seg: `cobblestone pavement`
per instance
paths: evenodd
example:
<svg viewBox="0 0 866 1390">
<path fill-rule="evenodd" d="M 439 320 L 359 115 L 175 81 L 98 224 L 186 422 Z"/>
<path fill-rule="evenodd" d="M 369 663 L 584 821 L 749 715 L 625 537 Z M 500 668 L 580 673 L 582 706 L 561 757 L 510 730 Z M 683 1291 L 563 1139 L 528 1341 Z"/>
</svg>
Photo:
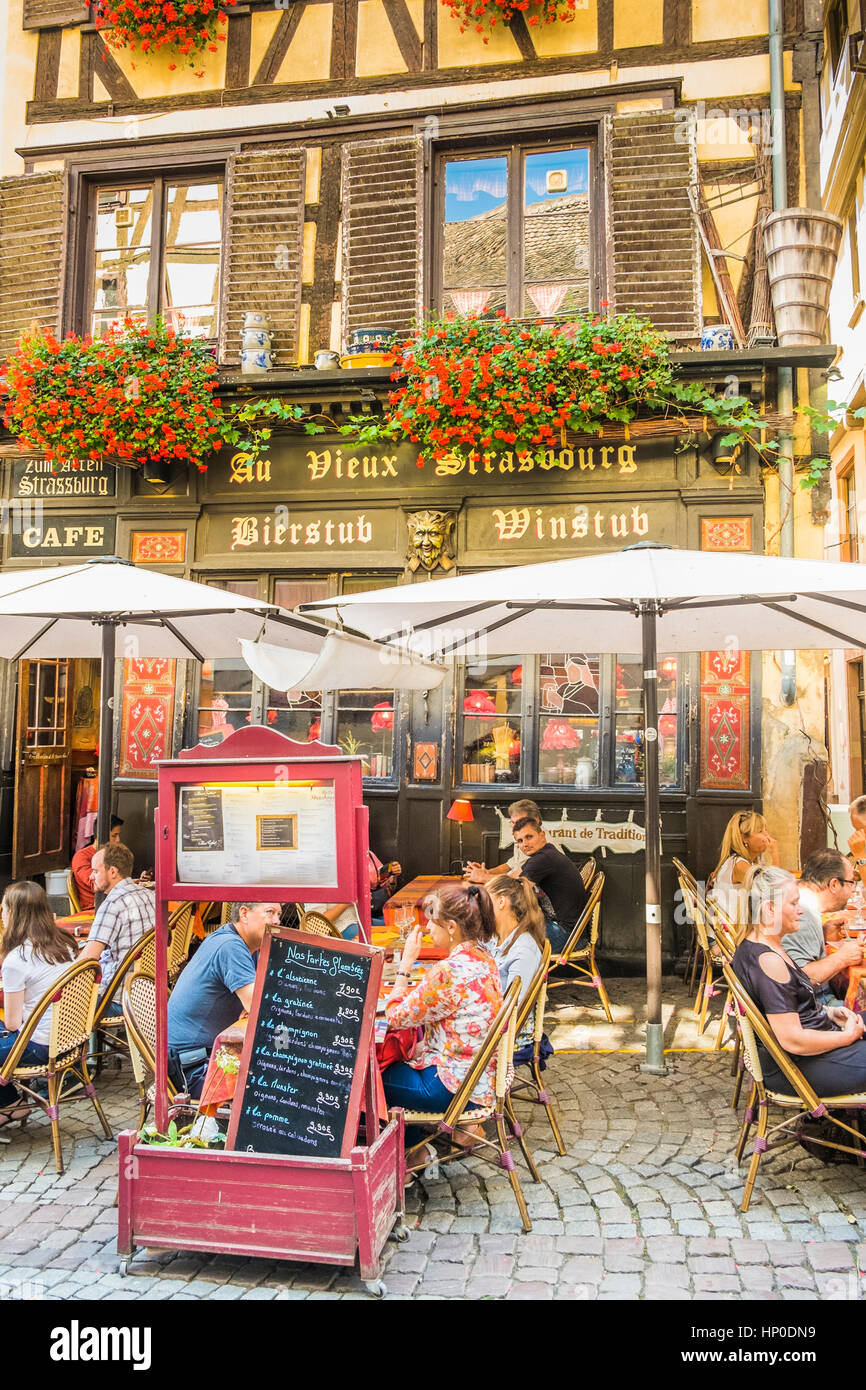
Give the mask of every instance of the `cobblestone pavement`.
<svg viewBox="0 0 866 1390">
<path fill-rule="evenodd" d="M 523 1235 L 507 1178 L 475 1159 L 449 1166 L 409 1196 L 410 1239 L 388 1248 L 386 1278 L 390 1297 L 500 1299 L 847 1299 L 860 1297 L 860 1264 L 866 1271 L 866 1172 L 852 1166 L 825 1167 L 797 1149 L 763 1163 L 749 1213 L 738 1212 L 743 1179 L 731 1160 L 738 1122 L 729 1107 L 731 1080 L 725 1055 L 687 1052 L 670 1055 L 667 1078 L 643 1077 L 634 1054 L 585 1053 L 555 1057 L 546 1074 L 559 1101 L 568 1155 L 557 1157 L 544 1113 L 533 1109 L 527 1133 L 543 1179 L 534 1185 L 517 1157 L 533 1223 L 532 1234 Z M 368 1298 L 357 1273 L 336 1268 L 182 1253 L 138 1253 L 126 1278 L 118 1276 L 115 1208 L 117 1157 L 86 1102 L 73 1102 L 61 1114 L 67 1172 L 55 1175 L 47 1121 L 37 1116 L 0 1149 L 0 1296 L 123 1300 Z M 129 1072 L 104 1073 L 98 1086 L 115 1131 L 133 1122 L 136 1112 Z"/>
</svg>

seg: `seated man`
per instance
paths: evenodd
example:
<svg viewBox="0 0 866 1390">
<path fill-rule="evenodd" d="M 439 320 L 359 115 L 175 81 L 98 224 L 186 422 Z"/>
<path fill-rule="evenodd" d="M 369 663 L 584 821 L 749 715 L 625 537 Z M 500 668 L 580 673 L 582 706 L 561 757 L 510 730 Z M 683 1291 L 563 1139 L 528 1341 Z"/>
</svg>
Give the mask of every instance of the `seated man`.
<svg viewBox="0 0 866 1390">
<path fill-rule="evenodd" d="M 100 999 L 110 984 L 118 964 L 129 949 L 155 925 L 155 899 L 153 890 L 141 887 L 130 877 L 134 863 L 132 852 L 122 843 L 110 843 L 97 850 L 93 860 L 93 879 L 96 890 L 107 895 L 97 910 L 87 941 L 78 959 L 101 959 L 102 977 L 99 991 Z M 116 1000 L 108 1011 L 113 1014 L 121 1013 L 120 1003 Z"/>
<path fill-rule="evenodd" d="M 556 921 L 546 923 L 546 931 L 554 952 L 561 952 L 585 906 L 588 895 L 579 870 L 566 854 L 548 842 L 540 820 L 526 817 L 517 822 L 514 828 L 515 845 L 527 856 L 520 872 L 550 897 Z"/>
<path fill-rule="evenodd" d="M 78 892 L 81 911 L 94 911 L 93 860 L 98 848 L 95 837 L 89 844 L 76 852 L 71 861 L 71 869 Z M 116 816 L 112 816 L 109 840 L 111 844 L 120 844 L 120 828 L 124 822 Z"/>
<path fill-rule="evenodd" d="M 267 928 L 279 926 L 282 903 L 232 903 L 231 920 L 206 937 L 183 971 L 169 999 L 168 1016 L 169 1071 L 174 1084 L 196 1098 L 200 1096 L 213 1044 L 219 1034 L 237 1020 L 241 1012 L 250 1009 L 256 972 L 256 958 Z"/>
<path fill-rule="evenodd" d="M 492 869 L 486 869 L 479 863 L 469 860 L 464 878 L 469 882 L 485 883 L 496 877 L 508 874 L 518 877 L 527 856 L 516 844 L 511 857 L 502 864 Z M 509 805 L 508 812 L 513 832 L 518 822 L 528 817 L 541 824 L 542 820 L 540 809 L 535 801 L 528 799 L 521 799 Z M 559 852 L 559 846 L 552 846 Z"/>
<path fill-rule="evenodd" d="M 862 964 L 863 952 L 857 941 L 843 941 L 835 952 L 827 955 L 821 917 L 828 913 L 839 913 L 847 904 L 855 882 L 854 873 L 849 861 L 837 850 L 825 849 L 814 852 L 804 863 L 799 888 L 799 905 L 802 910 L 798 930 L 782 936 L 780 944 L 790 957 L 806 974 L 815 986 L 818 1004 L 837 1008 L 840 1003 L 829 986 L 829 981 L 847 967 Z"/>
</svg>

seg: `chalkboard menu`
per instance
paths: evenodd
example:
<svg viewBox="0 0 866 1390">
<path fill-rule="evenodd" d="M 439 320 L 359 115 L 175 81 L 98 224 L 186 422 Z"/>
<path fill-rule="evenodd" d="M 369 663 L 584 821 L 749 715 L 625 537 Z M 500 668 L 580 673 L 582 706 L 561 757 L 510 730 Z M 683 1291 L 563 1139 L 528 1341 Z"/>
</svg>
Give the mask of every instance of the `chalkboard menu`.
<svg viewBox="0 0 866 1390">
<path fill-rule="evenodd" d="M 381 953 L 366 946 L 285 930 L 269 934 L 260 954 L 255 990 L 226 1147 L 238 1150 L 324 1157 L 343 1157 L 354 1144 L 365 1069 L 369 1059 L 381 968 Z"/>
<path fill-rule="evenodd" d="M 184 852 L 200 851 L 224 852 L 224 834 L 222 796 L 222 790 L 194 788 L 182 788 L 181 797 L 181 843 Z"/>
</svg>

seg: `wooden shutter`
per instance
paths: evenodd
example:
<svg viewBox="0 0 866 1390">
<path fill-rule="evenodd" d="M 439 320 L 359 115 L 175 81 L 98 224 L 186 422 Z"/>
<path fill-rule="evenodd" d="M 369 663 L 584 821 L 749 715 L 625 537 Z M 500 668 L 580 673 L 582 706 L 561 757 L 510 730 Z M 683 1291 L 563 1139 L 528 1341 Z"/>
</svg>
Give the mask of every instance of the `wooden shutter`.
<svg viewBox="0 0 866 1390">
<path fill-rule="evenodd" d="M 23 30 L 30 30 L 83 24 L 89 21 L 89 4 L 84 0 L 23 0 Z"/>
<path fill-rule="evenodd" d="M 220 342 L 220 361 L 239 368 L 243 316 L 254 309 L 269 315 L 277 367 L 287 367 L 296 363 L 301 282 L 305 151 L 295 147 L 257 150 L 232 156 L 227 173 L 227 207 Z"/>
<path fill-rule="evenodd" d="M 41 173 L 0 179 L 0 356 L 5 357 L 13 348 L 19 333 L 33 322 L 60 332 L 61 288 L 65 242 L 65 181 L 62 173 Z"/>
<path fill-rule="evenodd" d="M 628 310 L 651 317 L 656 326 L 682 341 L 700 338 L 701 325 L 699 233 L 689 194 L 689 185 L 697 187 L 697 163 L 694 119 L 690 112 L 679 110 L 634 113 L 613 116 L 609 170 L 609 211 L 612 236 L 613 297 L 618 313 Z"/>
<path fill-rule="evenodd" d="M 369 326 L 386 326 L 400 333 L 407 333 L 421 313 L 422 168 L 422 141 L 411 136 L 371 141 L 357 141 L 345 146 L 343 168 L 343 258 L 342 267 L 344 333 Z"/>
</svg>

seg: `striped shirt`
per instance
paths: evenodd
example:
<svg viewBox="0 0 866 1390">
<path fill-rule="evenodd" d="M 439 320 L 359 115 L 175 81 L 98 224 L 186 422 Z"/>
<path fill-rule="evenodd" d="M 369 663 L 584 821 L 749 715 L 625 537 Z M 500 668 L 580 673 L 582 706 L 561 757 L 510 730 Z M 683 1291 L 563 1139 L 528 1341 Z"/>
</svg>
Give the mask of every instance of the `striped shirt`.
<svg viewBox="0 0 866 1390">
<path fill-rule="evenodd" d="M 101 955 L 102 982 L 99 993 L 102 997 L 109 985 L 119 962 L 132 945 L 155 926 L 155 896 L 153 890 L 141 887 L 130 878 L 123 878 L 108 894 L 96 913 L 87 942 L 99 942 L 106 948 Z"/>
</svg>

